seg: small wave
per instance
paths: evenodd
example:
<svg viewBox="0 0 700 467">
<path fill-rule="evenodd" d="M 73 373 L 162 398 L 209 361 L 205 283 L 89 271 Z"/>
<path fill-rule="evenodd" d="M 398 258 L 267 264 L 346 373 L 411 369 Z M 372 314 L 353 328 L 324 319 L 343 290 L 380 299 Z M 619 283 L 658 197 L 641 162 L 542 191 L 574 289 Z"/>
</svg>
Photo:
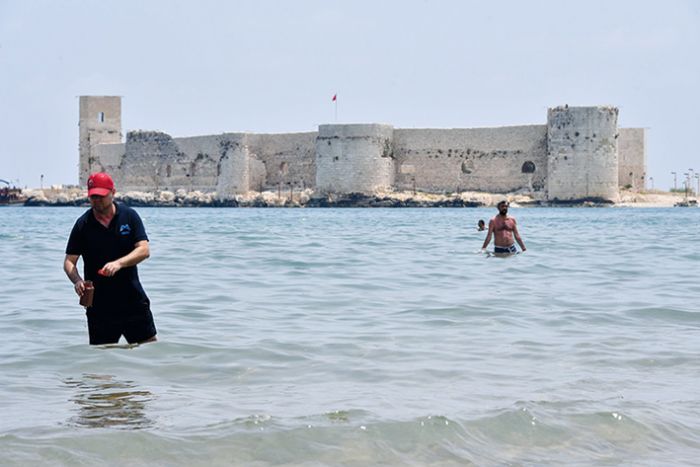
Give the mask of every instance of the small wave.
<svg viewBox="0 0 700 467">
<path fill-rule="evenodd" d="M 692 324 L 700 324 L 700 312 L 677 308 L 667 307 L 647 307 L 643 308 L 635 308 L 627 310 L 626 314 L 632 316 L 636 319 L 638 318 L 649 319 L 671 323 Z"/>
<path fill-rule="evenodd" d="M 254 413 L 198 427 L 173 427 L 156 430 L 159 420 L 138 420 L 140 399 L 149 399 L 149 394 L 131 394 L 126 381 L 112 395 L 88 400 L 94 388 L 93 382 L 66 382 L 77 387 L 88 385 L 77 405 L 87 404 L 90 409 L 69 421 L 78 431 L 57 430 L 39 437 L 17 432 L 0 436 L 0 445 L 6 461 L 17 463 L 31 452 L 32 461 L 51 464 L 58 458 L 67 463 L 85 463 L 95 458 L 112 459 L 115 443 L 124 447 L 118 451 L 120 461 L 174 465 L 200 464 L 205 453 L 207 463 L 233 465 L 433 465 L 570 464 L 668 464 L 669 458 L 682 465 L 682 459 L 692 459 L 698 442 L 697 436 L 676 436 L 687 427 L 677 423 L 662 427 L 645 424 L 621 410 L 585 411 L 577 406 L 539 402 L 518 403 L 513 407 L 470 419 L 462 419 L 440 415 L 426 415 L 406 420 L 386 420 L 373 413 L 358 409 L 340 409 L 314 415 L 290 418 L 267 413 Z M 89 434 L 79 429 L 102 428 Z M 97 378 L 97 386 L 101 386 L 105 379 Z M 124 424 L 125 419 L 139 423 Z"/>
</svg>

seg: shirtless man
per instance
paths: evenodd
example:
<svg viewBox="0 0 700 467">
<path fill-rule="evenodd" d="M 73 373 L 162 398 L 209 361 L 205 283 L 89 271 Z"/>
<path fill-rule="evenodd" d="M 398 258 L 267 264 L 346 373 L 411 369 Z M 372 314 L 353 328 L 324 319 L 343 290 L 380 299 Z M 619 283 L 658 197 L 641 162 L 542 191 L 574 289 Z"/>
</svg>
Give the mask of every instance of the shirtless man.
<svg viewBox="0 0 700 467">
<path fill-rule="evenodd" d="M 519 234 L 515 218 L 508 216 L 508 211 L 509 203 L 504 200 L 498 203 L 497 207 L 499 214 L 490 220 L 487 236 L 482 246 L 482 250 L 486 249 L 490 242 L 493 234 L 495 236 L 494 245 L 495 243 L 494 253 L 501 254 L 510 254 L 517 253 L 513 238 L 517 241 L 522 251 L 526 251 L 526 248 Z"/>
</svg>

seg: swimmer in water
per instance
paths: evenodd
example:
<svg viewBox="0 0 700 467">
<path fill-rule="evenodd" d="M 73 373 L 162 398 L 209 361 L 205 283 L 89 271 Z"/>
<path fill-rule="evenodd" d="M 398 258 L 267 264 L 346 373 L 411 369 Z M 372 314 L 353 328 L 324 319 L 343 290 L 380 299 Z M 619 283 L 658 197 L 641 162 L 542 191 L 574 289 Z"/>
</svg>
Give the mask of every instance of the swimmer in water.
<svg viewBox="0 0 700 467">
<path fill-rule="evenodd" d="M 513 254 L 518 252 L 514 242 L 515 239 L 523 252 L 527 251 L 525 245 L 521 238 L 517 228 L 517 223 L 515 218 L 508 215 L 509 204 L 507 200 L 498 202 L 497 207 L 499 214 L 492 218 L 489 223 L 488 233 L 481 250 L 485 251 L 494 235 L 494 253 L 499 254 Z"/>
</svg>

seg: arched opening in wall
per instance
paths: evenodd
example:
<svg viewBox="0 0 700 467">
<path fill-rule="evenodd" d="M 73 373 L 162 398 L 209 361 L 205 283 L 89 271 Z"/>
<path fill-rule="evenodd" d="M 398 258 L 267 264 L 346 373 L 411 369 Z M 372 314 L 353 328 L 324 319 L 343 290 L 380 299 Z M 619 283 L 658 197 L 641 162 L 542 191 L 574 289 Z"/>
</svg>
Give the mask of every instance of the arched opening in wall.
<svg viewBox="0 0 700 467">
<path fill-rule="evenodd" d="M 166 175 L 167 177 L 171 177 L 172 172 L 172 168 L 171 165 L 168 164 L 166 167 Z"/>
<path fill-rule="evenodd" d="M 190 165 L 190 174 L 188 174 L 192 177 L 196 176 L 196 166 L 197 166 L 196 162 L 192 162 Z"/>
<path fill-rule="evenodd" d="M 534 173 L 536 169 L 536 168 L 535 164 L 531 161 L 527 161 L 522 165 L 521 172 L 524 173 L 528 173 L 526 174 Z"/>
<path fill-rule="evenodd" d="M 98 112 L 97 117 L 98 124 L 99 123 L 104 123 L 105 119 L 105 115 L 104 112 Z"/>
<path fill-rule="evenodd" d="M 279 172 L 280 176 L 284 176 L 288 174 L 288 168 L 289 170 L 288 163 L 286 162 L 282 162 L 279 167 Z"/>
</svg>

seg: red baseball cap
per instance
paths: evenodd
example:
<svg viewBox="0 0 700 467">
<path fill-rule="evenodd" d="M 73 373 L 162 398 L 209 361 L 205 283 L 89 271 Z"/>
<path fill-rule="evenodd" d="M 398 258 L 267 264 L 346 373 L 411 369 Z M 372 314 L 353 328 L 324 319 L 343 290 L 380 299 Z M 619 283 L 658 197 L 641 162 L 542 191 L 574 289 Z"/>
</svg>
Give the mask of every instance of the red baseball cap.
<svg viewBox="0 0 700 467">
<path fill-rule="evenodd" d="M 88 189 L 88 196 L 97 195 L 101 196 L 105 196 L 110 193 L 114 190 L 114 183 L 112 179 L 108 174 L 104 172 L 95 173 L 90 176 L 87 183 Z"/>
</svg>

